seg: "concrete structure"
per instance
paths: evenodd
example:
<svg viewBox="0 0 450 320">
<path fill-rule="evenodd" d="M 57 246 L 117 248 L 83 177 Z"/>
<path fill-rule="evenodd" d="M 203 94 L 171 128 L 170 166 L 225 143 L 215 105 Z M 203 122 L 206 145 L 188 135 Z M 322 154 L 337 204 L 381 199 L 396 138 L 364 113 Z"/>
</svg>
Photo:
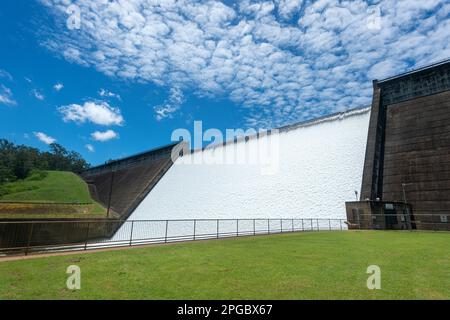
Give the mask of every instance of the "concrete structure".
<svg viewBox="0 0 450 320">
<path fill-rule="evenodd" d="M 191 152 L 182 149 L 185 143 L 174 144 L 86 170 L 82 175 L 89 185 L 92 197 L 110 209 L 110 220 L 74 223 L 63 228 L 55 224 L 41 224 L 34 230 L 25 225 L 3 228 L 1 234 L 9 233 L 20 237 L 10 242 L 0 241 L 4 246 L 73 243 L 94 239 L 104 241 L 105 246 L 121 243 L 132 244 L 146 239 L 189 238 L 194 234 L 225 234 L 236 235 L 255 230 L 259 232 L 277 232 L 284 230 L 342 230 L 342 220 L 347 217 L 349 229 L 417 229 L 450 230 L 450 60 L 388 79 L 374 82 L 373 102 L 371 108 L 357 109 L 281 128 L 277 134 L 251 136 Z M 264 163 L 238 162 L 240 156 L 257 159 L 260 154 L 259 144 L 266 138 L 272 140 L 277 138 L 276 148 L 269 149 L 273 161 L 267 168 Z M 344 203 L 354 197 L 361 186 L 360 201 Z M 223 160 L 231 154 L 236 161 L 229 163 Z M 33 232 L 37 235 L 36 239 L 29 237 Z M 330 219 L 321 223 L 318 219 Z"/>
<path fill-rule="evenodd" d="M 364 154 L 370 110 L 366 108 L 351 111 L 279 129 L 279 149 L 270 151 L 279 158 L 277 171 L 272 174 L 264 174 L 259 164 L 221 164 L 223 155 L 233 153 L 240 155 L 257 151 L 258 138 L 253 138 L 194 152 L 193 154 L 180 158 L 176 162 L 130 216 L 131 220 L 165 219 L 286 218 L 345 218 L 345 201 L 355 197 L 354 191 L 359 189 L 361 183 Z M 200 158 L 206 161 L 196 161 Z"/>
<path fill-rule="evenodd" d="M 411 204 L 419 228 L 436 228 L 435 224 L 447 221 L 450 214 L 450 62 L 447 61 L 402 75 L 381 81 L 374 81 L 374 90 L 361 193 L 361 200 L 380 200 L 386 202 L 407 202 Z M 449 224 L 438 227 L 449 228 Z"/>
<path fill-rule="evenodd" d="M 110 210 L 110 217 L 125 220 L 135 209 L 170 168 L 173 164 L 172 157 L 172 151 L 180 148 L 179 144 L 172 144 L 167 146 L 118 160 L 84 171 L 81 175 L 88 184 L 91 195 L 94 199 Z"/>
<path fill-rule="evenodd" d="M 347 202 L 346 208 L 347 212 L 347 221 L 349 229 L 364 229 L 387 230 L 411 230 L 418 229 L 414 220 L 414 216 L 411 215 L 412 211 L 411 205 L 400 202 L 365 201 L 361 201 L 357 202 Z"/>
<path fill-rule="evenodd" d="M 199 150 L 179 158 L 130 215 L 128 221 L 157 220 L 172 220 L 167 231 L 169 237 L 178 236 L 190 236 L 195 228 L 188 219 L 231 219 L 228 223 L 224 220 L 220 224 L 220 232 L 234 234 L 237 228 L 235 219 L 243 219 L 239 224 L 239 230 L 252 229 L 252 219 L 285 218 L 284 228 L 291 229 L 291 219 L 308 219 L 312 218 L 327 219 L 345 219 L 345 201 L 354 197 L 361 184 L 365 145 L 370 112 L 369 107 L 341 113 L 279 129 L 277 148 L 270 150 L 278 162 L 274 172 L 265 172 L 259 163 L 221 163 L 230 154 L 237 156 L 245 154 L 252 158 L 258 150 L 257 145 L 267 137 L 256 136 Z M 142 239 L 150 237 L 163 237 L 166 226 L 164 222 L 135 223 L 133 231 L 130 223 L 124 223 L 111 241 L 121 241 L 133 234 L 133 239 Z M 215 234 L 217 229 L 216 221 L 197 221 L 197 232 L 205 234 Z M 314 221 L 314 228 L 328 229 L 329 221 Z M 283 228 L 281 220 L 270 224 L 271 233 Z M 256 229 L 267 228 L 267 221 L 257 221 Z M 330 227 L 339 230 L 341 225 L 335 220 Z M 311 228 L 308 221 L 304 228 Z"/>
<path fill-rule="evenodd" d="M 279 129 L 278 171 L 272 175 L 262 175 L 260 166 L 219 164 L 225 155 L 233 151 L 238 155 L 252 153 L 262 137 L 256 136 L 189 153 L 173 162 L 169 157 L 174 145 L 125 159 L 90 170 L 82 175 L 93 185 L 92 192 L 104 204 L 108 203 L 111 184 L 113 192 L 111 207 L 123 219 L 137 220 L 295 218 L 345 218 L 344 203 L 355 196 L 355 191 L 361 187 L 360 202 L 347 203 L 347 217 L 354 224 L 353 209 L 364 210 L 366 214 L 401 215 L 414 222 L 407 228 L 430 229 L 449 229 L 450 208 L 450 61 L 438 64 L 381 81 L 374 81 L 373 107 L 350 111 Z M 392 223 L 387 216 L 383 222 L 375 215 L 366 228 L 405 228 L 404 222 Z M 118 180 L 113 182 L 112 171 L 116 171 Z"/>
</svg>

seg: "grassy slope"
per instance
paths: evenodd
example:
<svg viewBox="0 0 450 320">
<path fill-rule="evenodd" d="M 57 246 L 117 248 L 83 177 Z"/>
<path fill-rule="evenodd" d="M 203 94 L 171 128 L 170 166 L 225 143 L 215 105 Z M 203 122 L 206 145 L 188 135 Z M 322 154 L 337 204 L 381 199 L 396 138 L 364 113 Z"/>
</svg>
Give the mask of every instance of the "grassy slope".
<svg viewBox="0 0 450 320">
<path fill-rule="evenodd" d="M 44 258 L 11 262 L 0 262 L 0 299 L 34 298 L 39 299 L 420 299 L 450 299 L 450 257 L 448 248 L 450 237 L 449 233 L 405 232 L 369 232 L 330 232 L 291 234 L 191 243 L 116 251 Z M 81 291 L 70 291 L 65 288 L 67 267 L 73 264 L 80 266 L 82 287 Z M 382 290 L 369 291 L 366 286 L 367 277 L 366 268 L 373 264 L 380 265 L 382 273 Z"/>
<path fill-rule="evenodd" d="M 89 214 L 102 215 L 105 211 L 103 207 L 91 199 L 87 185 L 83 180 L 73 173 L 69 172 L 65 172 L 49 171 L 47 176 L 43 180 L 37 181 L 23 180 L 8 184 L 8 188 L 19 190 L 19 192 L 8 194 L 0 197 L 0 201 L 23 202 L 65 203 L 88 203 L 92 205 L 87 206 Z"/>
<path fill-rule="evenodd" d="M 70 172 L 65 172 L 49 171 L 47 177 L 40 181 L 32 181 L 24 180 L 12 183 L 10 185 L 29 187 L 33 188 L 36 187 L 39 189 L 30 190 L 6 195 L 0 198 L 0 200 L 7 201 L 28 201 L 51 202 L 67 203 L 78 202 L 88 203 L 92 202 L 89 192 L 85 183 L 76 175 Z"/>
</svg>

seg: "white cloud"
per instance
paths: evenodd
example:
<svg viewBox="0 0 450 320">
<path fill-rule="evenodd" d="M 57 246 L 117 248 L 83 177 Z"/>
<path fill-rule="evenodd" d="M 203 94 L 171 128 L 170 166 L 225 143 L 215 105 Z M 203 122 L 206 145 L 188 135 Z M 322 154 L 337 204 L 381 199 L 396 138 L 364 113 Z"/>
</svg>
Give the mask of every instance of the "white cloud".
<svg viewBox="0 0 450 320">
<path fill-rule="evenodd" d="M 164 1 L 130 0 L 112 1 L 78 0 L 83 19 L 81 29 L 74 33 L 62 28 L 44 40 L 44 45 L 71 62 L 93 67 L 109 76 L 141 82 L 151 82 L 162 86 L 188 89 L 198 96 L 227 97 L 234 102 L 252 110 L 248 124 L 278 125 L 370 103 L 371 97 L 371 76 L 394 75 L 398 70 L 427 64 L 450 56 L 450 12 L 445 0 L 377 0 L 379 11 L 364 0 L 347 1 L 333 0 L 309 1 L 291 0 L 257 1 L 243 0 L 236 6 L 228 6 L 222 2 L 212 0 L 196 1 L 192 0 Z M 49 10 L 61 19 L 65 19 L 66 0 L 46 0 Z M 158 109 L 160 119 L 174 113 L 178 108 L 168 104 Z M 358 90 L 347 85 L 357 83 Z M 372 17 L 379 12 L 381 17 Z"/>
<path fill-rule="evenodd" d="M 63 116 L 63 119 L 66 123 L 71 121 L 79 123 L 91 122 L 95 124 L 107 126 L 114 125 L 123 125 L 124 121 L 119 108 L 115 108 L 110 106 L 107 102 L 96 102 L 88 101 L 82 105 L 76 104 L 72 104 L 67 106 L 63 106 L 58 109 Z"/>
<path fill-rule="evenodd" d="M 169 98 L 163 103 L 165 104 L 159 105 L 154 107 L 155 117 L 158 121 L 160 121 L 166 118 L 173 118 L 174 113 L 178 111 L 184 102 L 184 96 L 182 91 L 178 88 L 171 88 Z"/>
<path fill-rule="evenodd" d="M 303 3 L 307 1 L 303 0 L 278 0 L 274 2 L 276 2 L 278 6 L 278 10 L 280 15 L 281 16 L 286 19 L 287 19 L 291 18 L 294 14 L 299 12 Z"/>
<path fill-rule="evenodd" d="M 32 92 L 33 96 L 37 99 L 41 101 L 43 101 L 45 98 L 45 96 L 40 92 L 36 89 L 33 89 Z"/>
<path fill-rule="evenodd" d="M 91 152 L 95 152 L 95 150 L 94 146 L 90 144 L 86 144 L 85 146 L 88 151 Z"/>
<path fill-rule="evenodd" d="M 56 83 L 53 87 L 54 90 L 59 92 L 60 91 L 64 88 L 64 87 L 63 83 Z"/>
<path fill-rule="evenodd" d="M 33 132 L 34 135 L 42 142 L 49 145 L 56 142 L 57 140 L 54 138 L 42 132 Z"/>
<path fill-rule="evenodd" d="M 386 78 L 395 74 L 402 73 L 400 72 L 405 71 L 406 65 L 397 59 L 388 59 L 375 64 L 368 72 L 369 76 L 374 79 L 381 79 Z"/>
<path fill-rule="evenodd" d="M 0 85 L 0 104 L 3 104 L 11 106 L 17 105 L 17 103 L 13 98 L 13 96 L 11 90 L 3 85 Z"/>
<path fill-rule="evenodd" d="M 111 130 L 106 130 L 108 131 L 100 132 L 102 131 L 97 131 L 91 134 L 91 136 L 94 140 L 102 142 L 105 142 L 118 137 L 118 135 L 115 131 Z"/>
<path fill-rule="evenodd" d="M 13 82 L 13 78 L 10 73 L 9 74 L 6 70 L 0 69 L 0 78 L 2 78 L 6 79 L 11 82 L 12 80 Z"/>
<path fill-rule="evenodd" d="M 100 88 L 99 95 L 102 97 L 111 98 L 115 98 L 119 100 L 121 100 L 121 96 L 112 92 L 102 88 L 101 90 Z"/>
</svg>

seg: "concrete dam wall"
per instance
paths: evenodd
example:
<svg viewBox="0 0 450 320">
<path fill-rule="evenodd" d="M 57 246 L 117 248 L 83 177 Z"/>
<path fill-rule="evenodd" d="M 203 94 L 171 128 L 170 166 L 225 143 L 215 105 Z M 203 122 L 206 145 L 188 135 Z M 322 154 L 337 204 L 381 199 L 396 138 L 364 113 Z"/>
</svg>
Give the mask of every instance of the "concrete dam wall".
<svg viewBox="0 0 450 320">
<path fill-rule="evenodd" d="M 222 159 L 231 153 L 237 155 L 257 150 L 258 139 L 251 139 L 206 149 L 178 158 L 172 167 L 130 215 L 129 220 L 215 219 L 258 218 L 345 218 L 345 201 L 356 199 L 354 190 L 360 190 L 366 145 L 370 111 L 369 107 L 309 122 L 280 129 L 278 147 L 274 152 L 278 152 L 278 165 L 273 174 L 264 174 L 260 165 L 248 163 L 242 164 L 223 163 Z"/>
</svg>

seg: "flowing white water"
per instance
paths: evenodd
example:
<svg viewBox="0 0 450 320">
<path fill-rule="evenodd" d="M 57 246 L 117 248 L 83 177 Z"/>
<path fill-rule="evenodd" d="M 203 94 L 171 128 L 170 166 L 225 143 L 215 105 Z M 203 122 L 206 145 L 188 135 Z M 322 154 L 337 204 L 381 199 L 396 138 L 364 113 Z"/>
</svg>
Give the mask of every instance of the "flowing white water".
<svg viewBox="0 0 450 320">
<path fill-rule="evenodd" d="M 270 175 L 262 175 L 261 166 L 252 164 L 210 164 L 212 162 L 221 162 L 225 154 L 230 154 L 232 147 L 237 155 L 257 149 L 258 138 L 197 152 L 179 159 L 138 207 L 128 220 L 220 219 L 289 218 L 305 218 L 345 219 L 345 201 L 355 200 L 355 190 L 359 191 L 361 186 L 370 112 L 368 108 L 320 120 L 279 133 L 278 160 L 277 173 Z M 190 223 L 171 223 L 167 232 L 171 235 L 191 235 L 193 227 Z M 206 222 L 196 228 L 203 228 L 203 233 L 215 233 L 217 228 L 214 222 Z M 142 226 L 133 231 L 133 239 L 143 238 L 151 231 Z M 116 233 L 114 239 L 120 239 L 131 232 L 129 222 Z M 165 234 L 165 225 L 152 224 L 152 234 L 159 236 Z M 236 224 L 227 226 L 224 222 L 220 232 L 235 232 Z M 200 157 L 207 159 L 209 164 L 189 164 L 185 162 L 194 162 Z"/>
</svg>

